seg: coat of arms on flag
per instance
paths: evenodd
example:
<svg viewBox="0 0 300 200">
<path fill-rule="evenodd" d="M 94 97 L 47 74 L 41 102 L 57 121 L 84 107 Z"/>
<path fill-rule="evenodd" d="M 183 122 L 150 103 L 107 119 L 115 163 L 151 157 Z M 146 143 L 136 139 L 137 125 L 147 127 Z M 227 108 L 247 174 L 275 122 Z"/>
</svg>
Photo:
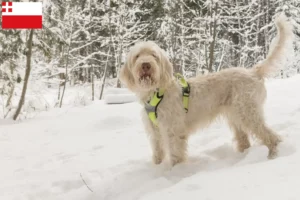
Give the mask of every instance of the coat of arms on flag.
<svg viewBox="0 0 300 200">
<path fill-rule="evenodd" d="M 42 2 L 3 2 L 1 3 L 2 7 L 2 29 L 42 29 Z"/>
</svg>

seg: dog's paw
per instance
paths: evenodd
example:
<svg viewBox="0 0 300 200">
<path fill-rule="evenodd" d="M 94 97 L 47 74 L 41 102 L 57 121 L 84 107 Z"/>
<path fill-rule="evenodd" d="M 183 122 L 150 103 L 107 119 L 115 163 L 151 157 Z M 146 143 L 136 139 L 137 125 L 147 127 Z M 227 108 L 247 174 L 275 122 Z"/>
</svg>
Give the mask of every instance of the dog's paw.
<svg viewBox="0 0 300 200">
<path fill-rule="evenodd" d="M 175 159 L 175 157 L 171 159 L 171 164 L 173 167 L 178 164 L 183 163 L 186 159 L 185 158 L 181 158 L 177 157 Z"/>
<path fill-rule="evenodd" d="M 154 155 L 153 155 L 152 159 L 154 164 L 158 165 L 162 163 L 163 159 L 163 157 L 162 156 Z"/>
<path fill-rule="evenodd" d="M 268 159 L 275 159 L 278 155 L 278 151 L 276 148 L 274 149 L 269 150 Z"/>
<path fill-rule="evenodd" d="M 278 136 L 275 141 L 273 146 L 269 147 L 269 150 L 268 159 L 275 159 L 278 155 L 278 150 L 277 148 L 279 143 L 283 142 L 282 138 Z"/>
</svg>

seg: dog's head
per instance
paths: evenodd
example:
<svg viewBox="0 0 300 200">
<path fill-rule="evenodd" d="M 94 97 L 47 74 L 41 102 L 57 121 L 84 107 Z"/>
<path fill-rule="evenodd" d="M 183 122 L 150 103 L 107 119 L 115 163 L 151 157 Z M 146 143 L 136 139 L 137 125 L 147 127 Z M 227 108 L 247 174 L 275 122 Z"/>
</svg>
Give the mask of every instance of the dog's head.
<svg viewBox="0 0 300 200">
<path fill-rule="evenodd" d="M 124 65 L 120 71 L 120 78 L 121 82 L 125 84 L 128 88 L 134 92 L 143 91 L 149 91 L 158 88 L 163 88 L 169 83 L 172 78 L 173 68 L 164 50 L 160 48 L 157 44 L 151 41 L 145 42 L 140 42 L 131 47 Z"/>
</svg>

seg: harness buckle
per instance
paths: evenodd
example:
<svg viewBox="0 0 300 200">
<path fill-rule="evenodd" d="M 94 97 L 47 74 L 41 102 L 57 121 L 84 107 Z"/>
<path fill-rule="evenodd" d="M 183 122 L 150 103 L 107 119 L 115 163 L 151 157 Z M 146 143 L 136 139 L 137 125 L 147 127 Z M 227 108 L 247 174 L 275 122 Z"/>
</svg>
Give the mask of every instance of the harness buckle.
<svg viewBox="0 0 300 200">
<path fill-rule="evenodd" d="M 189 97 L 190 92 L 190 88 L 188 83 L 187 86 L 188 87 L 182 87 L 182 92 L 183 96 L 188 97 Z"/>
</svg>

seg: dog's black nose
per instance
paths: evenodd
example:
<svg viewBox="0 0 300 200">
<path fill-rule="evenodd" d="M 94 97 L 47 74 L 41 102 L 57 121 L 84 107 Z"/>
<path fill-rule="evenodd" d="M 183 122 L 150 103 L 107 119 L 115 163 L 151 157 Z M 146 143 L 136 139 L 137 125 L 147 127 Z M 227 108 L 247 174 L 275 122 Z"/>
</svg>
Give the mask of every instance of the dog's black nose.
<svg viewBox="0 0 300 200">
<path fill-rule="evenodd" d="M 147 62 L 143 63 L 142 62 L 142 67 L 143 71 L 147 71 L 151 68 L 151 64 Z"/>
</svg>

